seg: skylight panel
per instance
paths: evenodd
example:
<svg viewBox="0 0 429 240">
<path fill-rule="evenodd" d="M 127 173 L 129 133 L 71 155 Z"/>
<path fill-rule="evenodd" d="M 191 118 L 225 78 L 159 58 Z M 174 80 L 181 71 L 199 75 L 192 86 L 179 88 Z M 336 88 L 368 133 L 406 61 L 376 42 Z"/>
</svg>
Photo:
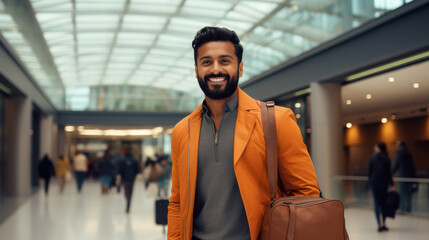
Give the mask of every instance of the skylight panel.
<svg viewBox="0 0 429 240">
<path fill-rule="evenodd" d="M 140 69 L 138 70 L 150 70 L 161 71 L 165 71 L 169 69 L 169 66 L 162 65 L 158 65 L 145 62 L 146 63 L 144 63 L 140 65 Z"/>
<path fill-rule="evenodd" d="M 134 75 L 129 79 L 128 84 L 132 85 L 147 86 L 151 84 L 151 83 L 157 79 L 157 77 L 146 75 Z"/>
<path fill-rule="evenodd" d="M 138 54 L 112 54 L 110 60 L 111 58 L 111 61 L 123 62 L 132 63 L 137 63 L 142 57 L 142 55 Z"/>
<path fill-rule="evenodd" d="M 248 31 L 253 25 L 252 23 L 240 21 L 222 20 L 216 25 L 220 27 L 225 27 L 231 29 L 236 32 L 237 35 L 240 35 Z"/>
<path fill-rule="evenodd" d="M 23 36 L 20 32 L 2 32 L 2 34 L 8 41 L 11 44 L 15 47 L 18 45 L 28 45 L 27 42 Z"/>
<path fill-rule="evenodd" d="M 146 53 L 147 51 L 147 49 L 143 48 L 124 47 L 115 47 L 113 50 L 113 55 L 117 54 L 132 55 L 140 55 L 140 56 Z"/>
<path fill-rule="evenodd" d="M 111 32 L 102 32 L 98 33 L 78 33 L 77 36 L 78 41 L 79 45 L 96 45 L 111 44 L 113 39 L 113 33 Z"/>
<path fill-rule="evenodd" d="M 224 19 L 233 20 L 244 21 L 248 22 L 255 23 L 259 20 L 258 19 L 250 15 L 251 14 L 242 13 L 235 11 L 229 11 Z"/>
<path fill-rule="evenodd" d="M 62 32 L 46 32 L 43 34 L 45 39 L 49 46 L 50 45 L 63 44 L 68 44 L 70 45 L 74 44 L 73 36 L 72 33 Z"/>
<path fill-rule="evenodd" d="M 140 69 L 136 71 L 135 74 L 143 76 L 147 76 L 158 77 L 162 74 L 161 73 L 160 71 L 153 71 L 144 69 Z"/>
<path fill-rule="evenodd" d="M 168 80 L 167 79 L 170 81 L 177 80 L 183 80 L 185 75 L 181 74 L 171 73 L 172 72 L 168 72 L 164 74 L 161 76 L 161 80 L 162 79 Z"/>
<path fill-rule="evenodd" d="M 187 34 L 185 35 L 189 42 L 189 38 L 191 38 L 192 40 L 193 35 L 200 29 L 206 26 L 209 26 L 214 24 L 217 20 L 208 21 L 204 21 L 201 19 L 196 20 L 194 19 L 190 19 L 178 17 L 173 17 L 170 22 L 169 29 L 177 31 L 189 32 L 193 34 Z"/>
<path fill-rule="evenodd" d="M 110 62 L 107 69 L 109 70 L 112 69 L 125 69 L 130 70 L 135 68 L 134 64 L 125 63 L 119 62 Z"/>
<path fill-rule="evenodd" d="M 119 45 L 124 45 L 143 46 L 151 46 L 153 42 L 157 35 L 153 34 L 140 33 L 136 32 L 134 33 L 126 32 L 122 32 L 118 35 L 116 43 Z"/>
<path fill-rule="evenodd" d="M 88 15 L 78 14 L 76 17 L 77 30 L 80 31 L 88 31 L 92 30 L 93 32 L 108 31 L 112 31 L 117 29 L 118 28 L 119 18 L 119 14 L 94 14 Z"/>
<path fill-rule="evenodd" d="M 221 11 L 225 11 L 231 8 L 232 7 L 234 2 L 232 1 L 228 1 L 208 0 L 188 0 L 186 1 L 185 2 L 184 7 L 189 7 L 193 8 L 202 9 L 206 8 Z"/>
<path fill-rule="evenodd" d="M 106 75 L 102 81 L 103 84 L 122 85 L 128 76 L 121 74 L 117 74 L 115 75 Z"/>
<path fill-rule="evenodd" d="M 178 5 L 180 4 L 181 0 L 133 0 L 135 1 L 131 1 L 130 8 L 134 12 L 144 12 L 153 13 L 170 14 L 174 13 L 177 9 Z"/>
<path fill-rule="evenodd" d="M 124 7 L 126 1 L 124 0 L 116 0 L 112 1 L 100 0 L 76 0 L 76 9 L 78 12 L 83 11 L 106 12 L 104 11 L 122 11 Z"/>
<path fill-rule="evenodd" d="M 151 55 L 149 54 L 145 59 L 145 61 L 152 64 L 165 65 L 170 66 L 174 65 L 175 61 L 176 60 L 168 57 L 163 57 L 155 55 Z"/>
<path fill-rule="evenodd" d="M 183 51 L 176 51 L 169 49 L 156 48 L 152 48 L 150 51 L 150 54 L 161 56 L 165 56 L 178 57 L 182 55 L 183 55 Z"/>
<path fill-rule="evenodd" d="M 11 16 L 7 14 L 0 13 L 0 31 L 16 31 L 17 29 L 17 27 L 13 20 Z"/>
<path fill-rule="evenodd" d="M 260 1 L 242 1 L 242 5 L 259 13 L 265 16 L 272 12 L 278 5 L 277 3 L 273 3 Z M 313 0 L 311 1 L 314 2 Z"/>
<path fill-rule="evenodd" d="M 52 11 L 50 12 L 57 11 L 71 11 L 72 9 L 72 5 L 70 0 L 31 0 L 31 4 L 33 8 L 36 12 L 43 11 Z"/>
<path fill-rule="evenodd" d="M 122 30 L 126 31 L 129 30 L 143 30 L 155 32 L 159 32 L 163 28 L 167 21 L 167 17 L 153 16 L 142 15 L 132 14 L 128 14 L 124 16 L 122 26 Z"/>
</svg>

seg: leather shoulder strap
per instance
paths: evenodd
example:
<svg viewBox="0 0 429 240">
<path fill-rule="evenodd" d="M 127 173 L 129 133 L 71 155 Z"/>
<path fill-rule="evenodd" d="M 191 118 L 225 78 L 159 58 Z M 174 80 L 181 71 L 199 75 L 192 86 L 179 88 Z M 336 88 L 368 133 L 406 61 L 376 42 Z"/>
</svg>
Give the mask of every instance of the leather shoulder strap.
<svg viewBox="0 0 429 240">
<path fill-rule="evenodd" d="M 277 184 L 278 178 L 278 173 L 277 175 L 278 170 L 277 147 L 277 135 L 275 115 L 275 105 L 273 101 L 269 101 L 265 103 L 261 101 L 261 115 L 263 127 L 265 142 L 267 163 L 268 179 L 269 180 L 270 196 L 271 201 L 274 201 L 276 193 Z"/>
</svg>

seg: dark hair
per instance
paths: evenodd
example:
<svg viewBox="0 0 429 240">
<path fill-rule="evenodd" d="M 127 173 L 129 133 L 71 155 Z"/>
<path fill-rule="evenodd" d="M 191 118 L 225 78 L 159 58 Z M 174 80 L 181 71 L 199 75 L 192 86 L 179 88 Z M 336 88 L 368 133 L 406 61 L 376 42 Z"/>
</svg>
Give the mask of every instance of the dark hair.
<svg viewBox="0 0 429 240">
<path fill-rule="evenodd" d="M 383 142 L 379 142 L 376 144 L 378 148 L 379 148 L 381 152 L 387 156 L 388 155 L 386 147 L 386 144 Z"/>
<path fill-rule="evenodd" d="M 238 63 L 241 63 L 242 60 L 243 48 L 240 42 L 239 38 L 235 32 L 226 28 L 212 27 L 206 26 L 198 31 L 195 36 L 192 42 L 192 46 L 194 50 L 194 60 L 197 65 L 197 56 L 199 48 L 206 43 L 213 41 L 227 41 L 231 42 L 234 46 L 236 55 L 238 59 Z"/>
</svg>

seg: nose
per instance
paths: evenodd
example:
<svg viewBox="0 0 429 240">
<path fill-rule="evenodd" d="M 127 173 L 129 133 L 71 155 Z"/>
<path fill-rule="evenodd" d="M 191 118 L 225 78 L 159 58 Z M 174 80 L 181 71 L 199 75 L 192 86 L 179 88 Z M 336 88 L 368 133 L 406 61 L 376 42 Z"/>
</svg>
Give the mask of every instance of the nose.
<svg viewBox="0 0 429 240">
<path fill-rule="evenodd" d="M 222 72 L 222 68 L 221 64 L 219 64 L 216 60 L 211 66 L 210 72 L 213 74 L 218 74 Z"/>
</svg>

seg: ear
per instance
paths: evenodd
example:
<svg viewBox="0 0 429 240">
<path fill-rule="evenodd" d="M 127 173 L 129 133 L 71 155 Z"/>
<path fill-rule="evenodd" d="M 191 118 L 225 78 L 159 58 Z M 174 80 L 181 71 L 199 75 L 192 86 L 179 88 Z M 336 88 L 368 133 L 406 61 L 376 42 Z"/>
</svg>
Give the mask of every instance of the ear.
<svg viewBox="0 0 429 240">
<path fill-rule="evenodd" d="M 195 76 L 198 80 L 198 69 L 196 64 L 194 64 L 195 70 Z"/>
<path fill-rule="evenodd" d="M 243 61 L 241 61 L 239 65 L 239 77 L 242 77 L 243 73 Z"/>
</svg>

